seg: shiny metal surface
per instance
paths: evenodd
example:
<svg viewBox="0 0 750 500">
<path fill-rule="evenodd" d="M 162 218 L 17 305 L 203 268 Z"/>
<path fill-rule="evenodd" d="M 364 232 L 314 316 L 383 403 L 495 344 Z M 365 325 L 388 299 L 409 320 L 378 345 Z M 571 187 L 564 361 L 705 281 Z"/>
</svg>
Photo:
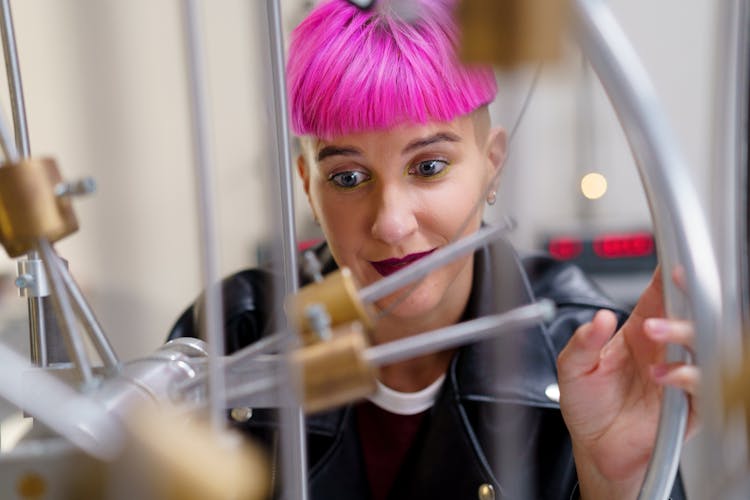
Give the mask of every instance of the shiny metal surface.
<svg viewBox="0 0 750 500">
<path fill-rule="evenodd" d="M 276 126 L 276 149 L 277 159 L 275 166 L 281 192 L 281 219 L 283 274 L 284 279 L 283 296 L 289 296 L 298 290 L 298 277 L 297 256 L 292 179 L 291 143 L 288 119 L 282 20 L 280 0 L 267 0 L 265 4 L 269 30 L 271 57 L 271 70 L 273 78 L 273 109 Z M 304 414 L 301 408 L 281 409 L 281 456 L 283 483 L 282 498 L 290 500 L 304 500 L 308 499 L 307 486 L 307 473 L 306 430 Z M 278 325 L 284 324 L 283 312 L 277 307 Z"/>
<path fill-rule="evenodd" d="M 18 277 L 15 282 L 19 289 L 19 295 L 22 297 L 44 297 L 50 294 L 49 286 L 44 269 L 42 261 L 38 259 L 32 260 L 31 259 L 17 261 L 17 269 Z"/>
<path fill-rule="evenodd" d="M 31 253 L 27 259 L 17 261 L 17 277 L 16 284 L 19 289 L 19 296 L 28 298 L 29 326 L 30 356 L 32 363 L 37 366 L 46 367 L 49 361 L 47 344 L 46 331 L 42 326 L 45 322 L 44 305 L 43 298 L 49 296 L 50 291 L 42 261 L 37 258 L 31 259 Z M 36 251 L 32 254 L 36 257 Z"/>
<path fill-rule="evenodd" d="M 194 170 L 196 181 L 201 254 L 201 272 L 204 290 L 203 323 L 200 327 L 208 342 L 209 350 L 209 393 L 211 422 L 216 431 L 226 427 L 225 409 L 226 405 L 224 374 L 219 360 L 224 354 L 223 312 L 221 294 L 219 264 L 218 233 L 216 225 L 216 204 L 213 172 L 215 171 L 207 126 L 208 122 L 208 108 L 206 88 L 206 74 L 204 48 L 198 10 L 198 2 L 194 0 L 184 0 L 183 6 L 190 91 L 190 101 L 192 116 L 192 127 L 194 150 Z"/>
<path fill-rule="evenodd" d="M 720 349 L 715 359 L 721 361 L 721 371 L 728 376 L 740 375 L 743 350 L 750 318 L 750 293 L 748 289 L 750 274 L 748 255 L 748 197 L 750 193 L 748 181 L 748 93 L 750 89 L 750 33 L 750 6 L 748 0 L 729 0 L 720 3 L 715 54 L 715 121 L 713 143 L 711 214 L 714 247 L 716 252 L 724 295 L 722 314 L 723 328 L 719 333 Z M 721 399 L 728 394 L 725 380 L 724 391 L 705 393 L 701 407 L 702 428 L 695 438 L 696 446 L 701 452 L 696 454 L 694 472 L 698 498 L 747 498 L 750 492 L 745 479 L 738 480 L 737 474 L 748 469 L 749 439 L 748 428 L 745 424 L 724 418 L 720 411 L 730 403 Z M 714 374 L 719 371 L 716 365 L 709 373 Z"/>
<path fill-rule="evenodd" d="M 33 367 L 25 360 L 0 343 L 0 396 L 22 409 L 87 453 L 104 460 L 114 459 L 119 452 L 124 435 L 122 429 L 99 404 L 49 374 L 46 370 Z"/>
<path fill-rule="evenodd" d="M 201 365 L 205 363 L 207 355 L 206 344 L 198 339 L 189 339 L 189 344 L 182 341 L 188 339 L 177 339 L 162 346 L 149 356 L 130 361 L 124 364 L 118 375 L 104 380 L 99 388 L 91 394 L 91 398 L 96 401 L 112 415 L 116 415 L 126 421 L 128 416 L 133 410 L 145 405 L 158 405 L 167 404 L 178 396 L 175 389 L 178 383 L 195 377 Z"/>
<path fill-rule="evenodd" d="M 582 49 L 594 68 L 610 98 L 633 152 L 650 207 L 655 229 L 663 276 L 667 316 L 675 318 L 692 318 L 698 335 L 696 350 L 701 363 L 711 359 L 714 353 L 713 333 L 720 331 L 721 293 L 717 268 L 704 215 L 669 127 L 666 122 L 648 77 L 622 31 L 604 2 L 599 0 L 575 0 L 574 16 Z M 687 415 L 687 397 L 680 391 L 670 388 L 665 391 L 656 444 L 640 494 L 641 499 L 667 499 L 677 471 Z M 679 265 L 684 271 L 687 295 L 678 290 L 671 279 L 672 273 Z M 682 349 L 670 348 L 666 355 L 669 361 L 686 360 L 686 355 Z"/>
<path fill-rule="evenodd" d="M 0 5 L 0 34 L 2 41 L 15 135 L 15 148 L 2 145 L 7 161 L 16 161 L 30 156 L 30 145 L 26 115 L 22 81 L 17 52 L 14 26 L 9 0 L 1 0 Z M 48 322 L 44 312 L 46 299 L 39 297 L 28 297 L 29 331 L 32 361 L 39 366 L 48 366 L 47 348 L 47 336 L 53 334 L 60 335 L 56 328 L 56 321 Z M 9 133 L 5 131 L 5 125 L 0 123 L 0 144 L 10 144 Z M 29 252 L 28 259 L 33 261 L 38 258 L 36 252 Z M 52 328 L 47 327 L 52 324 Z"/>
<path fill-rule="evenodd" d="M 0 0 L 0 32 L 2 39 L 6 70 L 11 100 L 12 114 L 15 132 L 16 144 L 21 158 L 28 158 L 30 154 L 30 146 L 22 81 L 17 52 L 15 34 L 11 9 L 9 0 Z"/>
<path fill-rule="evenodd" d="M 48 241 L 40 239 L 38 245 L 39 252 L 42 258 L 51 289 L 51 296 L 58 318 L 61 320 L 59 324 L 68 351 L 81 378 L 83 392 L 89 390 L 96 386 L 96 382 L 90 362 L 87 357 L 83 341 L 76 328 L 75 316 L 64 286 L 63 280 L 57 265 L 58 260 L 54 250 Z"/>
<path fill-rule="evenodd" d="M 67 293 L 69 293 L 72 300 L 72 305 L 75 313 L 79 317 L 104 365 L 107 370 L 108 374 L 116 374 L 120 368 L 120 361 L 102 328 L 91 307 L 90 307 L 78 285 L 65 264 L 59 256 L 52 254 L 58 269 Z"/>
<path fill-rule="evenodd" d="M 7 164 L 8 163 L 17 163 L 20 158 L 17 148 L 13 140 L 5 118 L 0 111 L 0 150 L 1 148 Z"/>
<path fill-rule="evenodd" d="M 555 309 L 554 302 L 547 300 L 542 300 L 536 303 L 514 309 L 505 313 L 487 316 L 439 329 L 371 347 L 367 349 L 364 356 L 367 361 L 376 366 L 389 364 L 432 352 L 436 352 L 487 339 L 507 331 L 515 330 L 551 319 Z"/>
<path fill-rule="evenodd" d="M 372 303 L 425 276 L 434 270 L 476 250 L 480 247 L 500 239 L 513 225 L 509 222 L 481 228 L 475 233 L 455 241 L 440 248 L 431 254 L 385 278 L 381 279 L 359 291 L 360 301 L 367 303 Z"/>
</svg>

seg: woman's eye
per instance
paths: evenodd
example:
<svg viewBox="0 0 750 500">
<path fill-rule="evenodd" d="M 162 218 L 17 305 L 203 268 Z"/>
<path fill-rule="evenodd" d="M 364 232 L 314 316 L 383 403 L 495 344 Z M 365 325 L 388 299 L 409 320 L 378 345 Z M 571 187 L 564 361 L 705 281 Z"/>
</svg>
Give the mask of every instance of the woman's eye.
<svg viewBox="0 0 750 500">
<path fill-rule="evenodd" d="M 409 174 L 416 175 L 423 177 L 432 177 L 437 175 L 444 171 L 444 170 L 448 165 L 448 161 L 437 159 L 430 159 L 432 160 L 421 161 L 412 166 L 409 170 Z"/>
<path fill-rule="evenodd" d="M 331 175 L 328 179 L 338 187 L 347 188 L 353 188 L 370 179 L 369 176 L 363 172 L 357 171 L 346 171 Z"/>
</svg>

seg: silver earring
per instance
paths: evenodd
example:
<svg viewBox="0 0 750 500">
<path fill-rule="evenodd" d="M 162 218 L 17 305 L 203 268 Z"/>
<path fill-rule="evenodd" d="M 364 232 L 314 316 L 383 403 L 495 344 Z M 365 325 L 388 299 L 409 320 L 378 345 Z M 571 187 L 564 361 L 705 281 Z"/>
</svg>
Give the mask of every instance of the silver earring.
<svg viewBox="0 0 750 500">
<path fill-rule="evenodd" d="M 492 190 L 488 195 L 486 199 L 488 205 L 492 206 L 493 205 L 496 203 L 496 191 Z"/>
</svg>

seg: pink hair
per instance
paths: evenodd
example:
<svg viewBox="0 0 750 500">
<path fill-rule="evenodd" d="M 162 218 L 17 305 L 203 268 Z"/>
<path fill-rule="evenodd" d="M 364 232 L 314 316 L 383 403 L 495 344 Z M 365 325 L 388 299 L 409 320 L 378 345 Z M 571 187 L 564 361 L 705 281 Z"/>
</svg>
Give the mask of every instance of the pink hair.
<svg viewBox="0 0 750 500">
<path fill-rule="evenodd" d="M 328 0 L 317 6 L 293 32 L 287 67 L 292 127 L 295 133 L 329 139 L 341 134 L 387 129 L 403 123 L 424 123 L 432 121 L 448 121 L 471 112 L 493 100 L 498 89 L 491 68 L 466 66 L 459 62 L 455 52 L 459 32 L 453 20 L 453 0 L 410 0 L 417 8 L 417 17 L 410 19 L 397 6 L 396 0 L 380 0 L 374 8 L 363 11 L 343 0 Z"/>
</svg>

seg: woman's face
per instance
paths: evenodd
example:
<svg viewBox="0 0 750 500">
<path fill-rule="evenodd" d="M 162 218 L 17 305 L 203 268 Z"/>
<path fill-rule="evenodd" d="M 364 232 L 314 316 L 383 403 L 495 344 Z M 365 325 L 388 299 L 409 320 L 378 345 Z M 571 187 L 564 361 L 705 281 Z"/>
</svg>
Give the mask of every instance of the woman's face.
<svg viewBox="0 0 750 500">
<path fill-rule="evenodd" d="M 349 267 L 362 286 L 368 285 L 447 244 L 456 238 L 477 231 L 483 210 L 472 211 L 485 192 L 494 172 L 502 163 L 506 137 L 501 129 L 488 130 L 485 116 L 476 117 L 482 110 L 447 123 L 432 123 L 424 125 L 406 125 L 384 131 L 360 133 L 341 136 L 329 141 L 317 140 L 308 155 L 308 162 L 301 158 L 299 168 L 313 213 L 319 221 L 337 264 Z M 439 316 L 442 311 L 464 307 L 470 290 L 472 274 L 471 256 L 458 260 L 433 272 L 390 311 L 395 317 Z M 376 306 L 382 310 L 389 307 L 399 297 L 400 291 L 377 302 Z"/>
</svg>

